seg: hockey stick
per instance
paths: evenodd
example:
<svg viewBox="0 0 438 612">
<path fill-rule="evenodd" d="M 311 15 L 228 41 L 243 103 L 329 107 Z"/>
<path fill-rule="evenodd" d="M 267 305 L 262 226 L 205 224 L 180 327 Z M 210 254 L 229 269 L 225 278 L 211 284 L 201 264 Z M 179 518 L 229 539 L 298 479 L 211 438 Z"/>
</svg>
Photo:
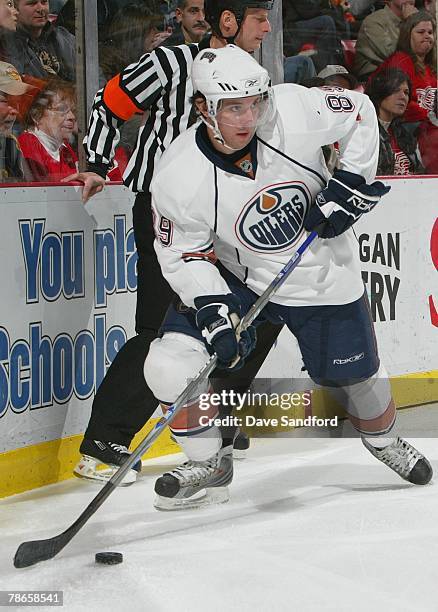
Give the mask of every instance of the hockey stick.
<svg viewBox="0 0 438 612">
<path fill-rule="evenodd" d="M 23 542 L 18 548 L 14 557 L 14 567 L 19 568 L 27 567 L 42 561 L 50 559 L 57 555 L 72 539 L 110 495 L 120 482 L 128 471 L 142 456 L 161 434 L 165 426 L 169 425 L 183 406 L 196 395 L 196 389 L 215 369 L 217 358 L 214 354 L 198 375 L 186 388 L 135 450 L 93 499 L 74 523 L 59 535 L 47 539 Z M 239 327 L 240 331 L 246 329 L 257 317 L 269 301 L 272 296 L 298 264 L 303 254 L 318 235 L 314 230 L 307 238 L 258 299 L 243 318 Z"/>
</svg>

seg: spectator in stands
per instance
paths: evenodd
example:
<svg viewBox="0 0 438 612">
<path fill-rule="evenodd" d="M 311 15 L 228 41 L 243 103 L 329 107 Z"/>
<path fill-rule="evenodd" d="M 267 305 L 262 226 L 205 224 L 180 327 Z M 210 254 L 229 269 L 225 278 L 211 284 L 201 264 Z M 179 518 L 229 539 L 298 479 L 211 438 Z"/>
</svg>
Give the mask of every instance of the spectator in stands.
<svg viewBox="0 0 438 612">
<path fill-rule="evenodd" d="M 75 41 L 73 36 L 65 29 L 49 22 L 49 0 L 15 0 L 18 11 L 18 22 L 16 34 L 11 42 L 9 53 L 12 62 L 20 73 L 44 79 L 56 77 L 69 81 L 74 81 L 75 75 Z"/>
<path fill-rule="evenodd" d="M 69 142 L 74 130 L 76 118 L 75 111 L 75 96 L 73 87 L 69 83 L 56 80 L 51 80 L 36 96 L 25 118 L 25 130 L 18 138 L 19 143 L 30 170 L 33 181 L 58 181 L 76 171 L 77 167 L 78 157 Z"/>
<path fill-rule="evenodd" d="M 118 73 L 129 64 L 135 61 L 145 53 L 150 51 L 161 44 L 171 35 L 167 32 L 158 31 L 158 25 L 162 20 L 158 20 L 156 15 L 143 3 L 132 3 L 124 7 L 117 12 L 107 28 L 107 37 L 99 46 L 99 63 L 104 77 L 108 80 Z"/>
<path fill-rule="evenodd" d="M 38 92 L 28 110 L 24 120 L 25 131 L 18 138 L 19 143 L 30 172 L 31 180 L 38 182 L 57 182 L 69 175 L 77 170 L 78 157 L 77 153 L 70 144 L 74 139 L 74 134 L 77 129 L 74 87 L 69 83 L 56 79 L 52 79 Z M 120 181 L 122 177 L 119 167 L 115 165 L 108 175 L 109 181 Z"/>
<path fill-rule="evenodd" d="M 374 9 L 374 4 L 375 4 L 373 0 L 350 0 L 350 7 L 351 11 L 355 17 L 360 19 L 365 17 L 368 14 Z"/>
<path fill-rule="evenodd" d="M 406 126 L 402 120 L 411 96 L 411 83 L 407 74 L 398 68 L 389 68 L 388 70 L 379 72 L 368 84 L 365 93 L 369 96 L 375 107 L 379 122 L 380 142 L 378 167 L 377 174 L 382 175 L 401 175 L 420 174 L 425 171 L 419 159 L 417 138 Z"/>
<path fill-rule="evenodd" d="M 412 82 L 411 96 L 403 119 L 414 127 L 419 127 L 419 144 L 423 164 L 428 173 L 438 174 L 438 120 L 436 111 L 437 99 L 436 50 L 436 26 L 434 18 L 426 11 L 420 11 L 410 16 L 401 26 L 397 51 L 382 64 L 376 74 L 385 73 L 389 68 L 396 67 L 404 71 Z"/>
<path fill-rule="evenodd" d="M 11 31 L 15 32 L 17 26 L 18 12 L 16 8 L 13 0 L 0 0 L 0 30 L 6 30 L 7 32 Z"/>
<path fill-rule="evenodd" d="M 405 120 L 409 122 L 428 121 L 428 113 L 433 110 L 436 97 L 437 78 L 436 73 L 436 26 L 434 18 L 427 11 L 420 11 L 410 16 L 402 25 L 396 51 L 381 64 L 376 74 L 387 71 L 388 68 L 397 67 L 404 71 L 410 78 L 412 85 L 411 96 L 405 116 Z"/>
<path fill-rule="evenodd" d="M 425 10 L 431 14 L 435 19 L 436 17 L 436 0 L 424 0 L 424 10 Z"/>
<path fill-rule="evenodd" d="M 20 97 L 27 94 L 33 88 L 29 85 L 23 83 L 20 76 L 14 66 L 5 62 L 0 62 L 0 182 L 15 182 L 29 179 L 23 159 L 21 151 L 16 138 L 12 133 L 12 129 L 17 116 L 17 110 L 15 104 Z"/>
<path fill-rule="evenodd" d="M 162 26 L 164 22 L 163 17 L 159 18 L 150 8 L 143 3 L 132 3 L 119 10 L 106 28 L 107 37 L 99 46 L 99 61 L 103 82 L 99 83 L 103 87 L 106 81 L 118 74 L 128 65 L 136 61 L 145 53 L 160 45 L 170 36 L 170 32 L 159 31 L 158 27 Z M 117 148 L 116 157 L 121 169 L 125 167 L 135 147 L 139 130 L 145 114 L 141 113 L 135 115 L 120 127 L 120 140 Z"/>
<path fill-rule="evenodd" d="M 284 52 L 286 56 L 295 56 L 306 43 L 315 44 L 317 53 L 311 57 L 318 72 L 328 64 L 339 64 L 342 60 L 342 52 L 336 30 L 336 26 L 332 16 L 321 14 L 320 0 L 283 0 L 283 8 Z"/>
<path fill-rule="evenodd" d="M 383 9 L 376 11 L 365 18 L 360 28 L 355 50 L 354 70 L 361 81 L 366 81 L 370 74 L 374 72 L 382 62 L 394 52 L 396 48 L 400 30 L 400 24 L 412 14 L 416 12 L 415 0 L 389 0 L 387 5 Z"/>
<path fill-rule="evenodd" d="M 0 29 L 10 31 L 16 31 L 18 15 L 18 12 L 16 8 L 13 0 L 0 0 Z"/>
<path fill-rule="evenodd" d="M 321 0 L 322 14 L 331 16 L 334 20 L 339 40 L 340 39 L 356 39 L 358 31 L 360 27 L 360 21 L 356 19 L 351 10 L 349 0 Z"/>
<path fill-rule="evenodd" d="M 175 13 L 176 22 L 176 26 L 171 36 L 166 42 L 166 46 L 171 46 L 180 45 L 186 43 L 199 43 L 207 32 L 209 27 L 205 20 L 204 5 L 204 0 L 178 0 Z"/>
<path fill-rule="evenodd" d="M 17 25 L 17 18 L 18 12 L 15 7 L 13 0 L 0 0 L 0 60 L 4 61 L 8 59 L 8 46 L 9 48 L 8 38 L 11 32 L 15 32 Z"/>
<path fill-rule="evenodd" d="M 336 86 L 352 90 L 356 89 L 358 82 L 356 77 L 347 70 L 344 66 L 338 65 L 329 65 L 317 74 L 318 78 L 322 79 L 324 85 L 330 86 Z"/>
</svg>

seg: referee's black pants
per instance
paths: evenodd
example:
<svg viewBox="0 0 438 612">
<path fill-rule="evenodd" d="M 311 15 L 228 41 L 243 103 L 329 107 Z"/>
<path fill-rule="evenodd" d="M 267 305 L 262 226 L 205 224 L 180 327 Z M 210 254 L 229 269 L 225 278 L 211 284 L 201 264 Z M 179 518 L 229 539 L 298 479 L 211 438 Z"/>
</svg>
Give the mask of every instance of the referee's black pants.
<svg viewBox="0 0 438 612">
<path fill-rule="evenodd" d="M 153 247 L 154 235 L 149 193 L 138 193 L 133 208 L 133 225 L 138 255 L 137 270 L 138 274 L 137 285 L 136 329 L 137 335 L 129 339 L 117 354 L 94 398 L 90 420 L 85 433 L 85 438 L 118 443 L 129 447 L 134 436 L 143 426 L 155 411 L 158 403 L 145 382 L 143 371 L 144 363 L 151 342 L 155 339 L 168 307 L 175 294 L 164 279 Z M 256 347 L 242 368 L 234 373 L 216 369 L 212 376 L 212 383 L 215 391 L 219 393 L 223 389 L 231 389 L 241 393 L 246 391 L 260 368 L 281 330 L 280 326 L 264 323 L 257 328 L 258 339 Z M 163 373 L 168 377 L 172 373 Z"/>
</svg>

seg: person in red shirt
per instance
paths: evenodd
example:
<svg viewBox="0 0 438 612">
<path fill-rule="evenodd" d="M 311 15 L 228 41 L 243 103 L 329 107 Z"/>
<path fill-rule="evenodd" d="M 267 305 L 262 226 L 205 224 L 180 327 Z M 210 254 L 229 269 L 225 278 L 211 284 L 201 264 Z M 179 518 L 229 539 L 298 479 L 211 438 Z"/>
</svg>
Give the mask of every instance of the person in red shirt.
<svg viewBox="0 0 438 612">
<path fill-rule="evenodd" d="M 18 138 L 23 154 L 26 159 L 34 181 L 58 181 L 77 170 L 78 155 L 69 142 L 75 128 L 76 116 L 74 88 L 63 81 L 52 80 L 37 94 L 25 117 L 25 130 Z"/>
<path fill-rule="evenodd" d="M 31 175 L 31 180 L 37 182 L 58 182 L 78 170 L 78 154 L 72 144 L 76 127 L 76 111 L 74 87 L 70 84 L 54 78 L 48 82 L 37 94 L 27 111 L 24 120 L 25 131 L 18 138 L 23 155 L 27 162 Z M 107 177 L 112 181 L 121 181 L 121 174 L 119 169 L 116 165 Z"/>
<path fill-rule="evenodd" d="M 399 68 L 408 76 L 412 84 L 411 95 L 404 118 L 405 122 L 419 125 L 419 143 L 422 159 L 427 173 L 438 173 L 438 122 L 436 114 L 436 98 L 437 86 L 436 63 L 436 25 L 432 16 L 427 11 L 419 11 L 406 19 L 401 25 L 397 51 L 384 61 L 371 78 L 371 80 L 378 74 L 385 72 L 390 68 Z"/>
</svg>

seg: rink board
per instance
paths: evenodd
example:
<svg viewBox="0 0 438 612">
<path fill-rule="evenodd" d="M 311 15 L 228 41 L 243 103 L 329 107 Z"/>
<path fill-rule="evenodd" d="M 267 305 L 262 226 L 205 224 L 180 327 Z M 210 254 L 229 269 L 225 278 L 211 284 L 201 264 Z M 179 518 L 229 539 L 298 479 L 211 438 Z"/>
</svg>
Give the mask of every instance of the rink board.
<svg viewBox="0 0 438 612">
<path fill-rule="evenodd" d="M 94 394 L 120 346 L 133 334 L 136 280 L 134 239 L 131 222 L 132 195 L 123 186 L 112 186 L 84 207 L 76 187 L 9 188 L 3 190 L 2 219 L 0 234 L 2 299 L 0 305 L 0 496 L 8 495 L 70 477 L 72 468 L 78 457 L 78 447 L 89 417 Z M 438 179 L 416 179 L 412 180 L 390 179 L 392 190 L 380 208 L 357 224 L 363 273 L 375 321 L 380 353 L 391 377 L 398 406 L 437 401 L 438 339 L 438 232 L 436 195 Z M 290 380 L 302 377 L 301 362 L 294 338 L 285 330 L 259 374 L 260 378 Z M 312 413 L 317 415 L 338 410 L 317 392 L 312 395 Z M 178 448 L 166 433 L 154 447 L 152 456 L 175 452 Z"/>
</svg>

